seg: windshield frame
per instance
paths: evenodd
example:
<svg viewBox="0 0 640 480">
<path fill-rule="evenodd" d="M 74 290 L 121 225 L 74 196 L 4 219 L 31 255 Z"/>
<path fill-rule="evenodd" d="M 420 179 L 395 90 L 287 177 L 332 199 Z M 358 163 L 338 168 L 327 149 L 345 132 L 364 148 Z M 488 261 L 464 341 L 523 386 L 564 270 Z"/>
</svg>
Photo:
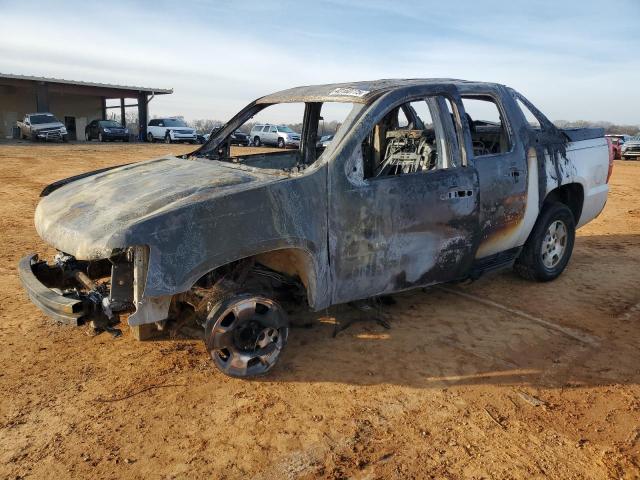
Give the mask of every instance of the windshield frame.
<svg viewBox="0 0 640 480">
<path fill-rule="evenodd" d="M 304 170 L 306 172 L 314 170 L 318 168 L 328 160 L 329 154 L 334 152 L 341 140 L 369 107 L 367 103 L 336 101 L 307 102 L 301 101 L 284 101 L 269 103 L 258 103 L 260 99 L 252 102 L 234 116 L 216 132 L 211 134 L 208 140 L 198 149 L 184 156 L 184 158 L 193 157 L 206 158 L 224 163 L 229 166 L 235 166 L 247 168 L 246 164 L 233 162 L 226 159 L 218 158 L 218 152 L 225 141 L 237 130 L 261 111 L 273 105 L 292 103 L 303 103 L 306 107 L 315 103 L 325 104 L 340 103 L 351 103 L 351 109 L 334 135 L 334 142 L 313 162 L 308 164 Z M 305 142 L 304 133 L 300 133 L 301 142 Z M 269 169 L 255 167 L 261 171 L 269 171 Z M 268 154 L 255 154 L 259 156 Z M 281 174 L 281 171 L 273 170 Z M 315 142 L 311 143 L 315 146 Z"/>
</svg>

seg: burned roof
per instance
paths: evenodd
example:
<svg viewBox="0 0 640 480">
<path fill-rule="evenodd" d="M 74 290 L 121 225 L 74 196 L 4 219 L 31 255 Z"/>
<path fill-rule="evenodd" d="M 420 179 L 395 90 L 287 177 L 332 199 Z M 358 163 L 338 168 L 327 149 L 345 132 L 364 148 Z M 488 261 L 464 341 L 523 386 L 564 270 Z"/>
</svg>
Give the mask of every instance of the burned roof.
<svg viewBox="0 0 640 480">
<path fill-rule="evenodd" d="M 386 92 L 400 88 L 420 85 L 477 83 L 458 79 L 436 78 L 429 79 L 384 79 L 368 81 L 361 81 L 296 87 L 267 95 L 257 100 L 258 104 L 286 103 L 295 102 L 331 102 L 366 103 Z"/>
</svg>

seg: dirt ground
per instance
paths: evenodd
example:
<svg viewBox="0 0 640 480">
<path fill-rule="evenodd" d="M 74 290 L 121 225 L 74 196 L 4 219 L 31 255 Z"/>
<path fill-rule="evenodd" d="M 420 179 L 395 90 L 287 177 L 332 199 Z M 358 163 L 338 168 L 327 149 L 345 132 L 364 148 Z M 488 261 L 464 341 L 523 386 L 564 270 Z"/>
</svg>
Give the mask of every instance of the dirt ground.
<svg viewBox="0 0 640 480">
<path fill-rule="evenodd" d="M 257 382 L 229 379 L 213 369 L 201 340 L 187 339 L 136 342 L 128 332 L 116 340 L 108 334 L 90 336 L 87 329 L 55 325 L 29 302 L 20 285 L 16 269 L 19 258 L 30 251 L 52 253 L 39 239 L 33 227 L 33 214 L 41 188 L 55 180 L 99 167 L 189 151 L 191 146 L 99 144 L 73 145 L 0 144 L 0 274 L 0 478 L 422 478 L 640 478 L 640 171 L 640 163 L 616 161 L 608 204 L 600 218 L 580 230 L 569 269 L 556 281 L 546 284 L 529 283 L 507 271 L 473 283 L 396 295 L 397 304 L 383 307 L 389 330 L 370 320 L 370 316 L 343 306 L 311 316 L 313 327 L 291 329 L 289 344 L 276 371 Z M 334 321 L 359 320 L 333 338 Z"/>
</svg>

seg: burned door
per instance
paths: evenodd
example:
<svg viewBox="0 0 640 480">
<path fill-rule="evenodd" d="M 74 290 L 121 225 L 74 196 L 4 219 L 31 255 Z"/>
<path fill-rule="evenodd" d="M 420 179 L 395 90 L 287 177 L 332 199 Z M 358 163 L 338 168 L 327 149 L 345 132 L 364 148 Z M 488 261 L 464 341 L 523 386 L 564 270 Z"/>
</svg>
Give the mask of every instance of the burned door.
<svg viewBox="0 0 640 480">
<path fill-rule="evenodd" d="M 528 167 L 525 149 L 514 133 L 520 125 L 513 125 L 512 120 L 517 117 L 510 113 L 513 102 L 501 87 L 491 88 L 469 85 L 460 87 L 462 102 L 465 111 L 464 120 L 468 124 L 472 151 L 472 162 L 478 172 L 480 191 L 480 243 L 476 257 L 480 259 L 490 259 L 494 256 L 501 255 L 496 261 L 510 262 L 517 252 L 515 248 L 523 242 L 520 227 L 524 218 L 527 201 Z"/>
<path fill-rule="evenodd" d="M 354 128 L 354 133 L 335 160 L 329 163 L 329 246 L 333 288 L 332 301 L 337 303 L 463 277 L 471 265 L 477 245 L 478 215 L 478 179 L 474 168 L 463 165 L 451 116 L 446 110 L 445 99 L 456 95 L 455 91 L 438 91 L 431 87 L 411 88 L 412 95 L 399 91 L 391 92 L 374 103 Z"/>
</svg>

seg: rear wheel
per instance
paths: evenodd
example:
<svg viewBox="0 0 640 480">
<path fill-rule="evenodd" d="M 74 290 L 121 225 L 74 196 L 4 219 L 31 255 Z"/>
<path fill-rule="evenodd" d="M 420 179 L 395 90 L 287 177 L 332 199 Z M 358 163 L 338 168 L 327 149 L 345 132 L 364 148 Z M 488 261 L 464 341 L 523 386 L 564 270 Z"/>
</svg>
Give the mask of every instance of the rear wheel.
<svg viewBox="0 0 640 480">
<path fill-rule="evenodd" d="M 99 133 L 98 136 L 98 141 L 100 142 L 104 142 L 105 140 L 102 133 Z"/>
<path fill-rule="evenodd" d="M 152 133 L 150 131 L 147 135 L 147 141 L 150 143 L 154 143 L 154 138 Z"/>
<path fill-rule="evenodd" d="M 89 132 L 87 132 L 89 131 L 85 132 L 85 141 L 91 141 L 91 137 Z"/>
<path fill-rule="evenodd" d="M 261 141 L 259 137 L 257 136 L 255 137 L 254 138 L 253 143 L 255 147 L 260 147 L 261 145 Z"/>
<path fill-rule="evenodd" d="M 237 294 L 222 300 L 210 310 L 205 325 L 205 340 L 207 348 L 215 365 L 222 373 L 234 377 L 252 377 L 266 374 L 275 366 L 287 341 L 288 333 L 288 322 L 286 313 L 278 303 L 262 295 L 246 294 Z"/>
<path fill-rule="evenodd" d="M 277 144 L 278 148 L 283 148 L 285 147 L 285 143 L 283 138 L 278 138 Z"/>
<path fill-rule="evenodd" d="M 571 211 L 566 205 L 558 202 L 548 204 L 544 207 L 514 266 L 515 271 L 524 278 L 541 282 L 549 281 L 558 277 L 564 270 L 571 256 L 575 239 L 575 220 Z"/>
</svg>

